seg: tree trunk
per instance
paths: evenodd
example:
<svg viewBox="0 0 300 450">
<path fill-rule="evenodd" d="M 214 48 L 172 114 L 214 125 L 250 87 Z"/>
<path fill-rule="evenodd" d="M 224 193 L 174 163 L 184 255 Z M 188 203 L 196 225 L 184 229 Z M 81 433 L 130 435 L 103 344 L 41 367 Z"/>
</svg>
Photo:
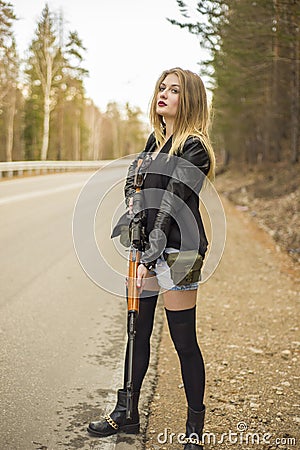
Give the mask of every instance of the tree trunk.
<svg viewBox="0 0 300 450">
<path fill-rule="evenodd" d="M 79 110 L 76 110 L 75 115 L 76 119 L 74 125 L 74 145 L 75 153 L 74 158 L 75 160 L 79 160 L 81 159 L 80 156 L 80 114 Z"/>
<path fill-rule="evenodd" d="M 7 121 L 7 130 L 6 151 L 6 161 L 11 163 L 12 159 L 13 142 L 14 132 L 14 120 L 16 108 L 16 90 L 13 86 L 11 93 L 10 103 L 8 108 Z"/>
<path fill-rule="evenodd" d="M 279 44 L 278 40 L 279 26 L 279 17 L 277 0 L 273 0 L 275 14 L 274 18 L 276 22 L 275 23 L 275 30 L 273 30 L 273 34 L 272 51 L 273 55 L 272 66 L 271 109 L 271 115 L 272 113 L 271 121 L 272 151 L 272 160 L 276 162 L 280 161 L 280 145 L 281 147 L 280 138 L 280 120 L 279 111 L 280 107 L 279 100 L 280 93 L 279 86 Z"/>
<path fill-rule="evenodd" d="M 41 160 L 46 160 L 47 158 L 49 143 L 49 137 L 50 119 L 51 97 L 52 68 L 53 60 L 50 54 L 48 49 L 47 51 L 46 58 L 46 68 L 47 72 L 46 76 L 46 80 L 44 88 L 44 109 L 43 132 L 43 136 L 41 154 Z"/>
<path fill-rule="evenodd" d="M 299 94 L 300 86 L 300 76 L 299 59 L 300 55 L 299 40 L 299 33 L 295 22 L 294 27 L 294 38 L 292 43 L 293 47 L 292 64 L 292 88 L 291 111 L 291 162 L 296 163 L 299 158 L 299 148 L 300 144 L 299 131 L 300 105 L 300 92 Z"/>
<path fill-rule="evenodd" d="M 49 136 L 50 116 L 50 112 L 49 99 L 45 98 L 44 109 L 43 131 L 43 137 L 41 153 L 41 160 L 46 160 L 47 158 L 49 142 Z"/>
<path fill-rule="evenodd" d="M 58 99 L 58 125 L 57 123 L 58 129 L 58 137 L 57 160 L 59 160 L 63 159 L 64 141 L 64 117 L 63 102 L 60 94 L 60 96 Z"/>
</svg>

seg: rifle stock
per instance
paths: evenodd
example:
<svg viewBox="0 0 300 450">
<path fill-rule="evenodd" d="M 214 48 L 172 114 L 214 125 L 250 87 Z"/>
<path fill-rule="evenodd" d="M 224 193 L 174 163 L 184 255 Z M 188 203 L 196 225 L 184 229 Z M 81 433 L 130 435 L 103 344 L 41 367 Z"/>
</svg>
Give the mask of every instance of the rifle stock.
<svg viewBox="0 0 300 450">
<path fill-rule="evenodd" d="M 136 284 L 137 270 L 140 258 L 140 252 L 133 247 L 130 252 L 129 265 L 128 288 L 128 367 L 127 371 L 128 377 L 126 385 L 127 394 L 126 411 L 126 419 L 132 419 L 133 399 L 133 361 L 134 347 L 136 332 L 136 320 L 138 315 L 139 309 L 139 296 L 138 289 Z"/>
<path fill-rule="evenodd" d="M 140 252 L 133 247 L 130 251 L 129 261 L 128 278 L 128 312 L 134 311 L 138 314 L 139 308 L 139 295 L 137 286 L 136 282 L 137 276 L 137 270 L 140 260 Z"/>
</svg>

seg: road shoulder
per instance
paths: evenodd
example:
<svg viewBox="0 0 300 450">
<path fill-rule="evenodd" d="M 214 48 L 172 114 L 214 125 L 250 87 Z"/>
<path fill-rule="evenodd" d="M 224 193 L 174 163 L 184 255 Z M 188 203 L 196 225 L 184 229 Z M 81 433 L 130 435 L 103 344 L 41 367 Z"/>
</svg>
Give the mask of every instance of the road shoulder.
<svg viewBox="0 0 300 450">
<path fill-rule="evenodd" d="M 297 449 L 299 421 L 299 368 L 299 331 L 297 315 L 298 273 L 288 256 L 277 250 L 270 236 L 227 200 L 223 199 L 228 225 L 227 241 L 223 258 L 217 270 L 210 280 L 200 287 L 197 309 L 198 338 L 206 364 L 207 384 L 205 398 L 207 409 L 206 430 L 210 443 L 209 448 L 220 449 L 232 448 Z M 165 450 L 183 448 L 178 442 L 178 435 L 184 431 L 186 412 L 186 404 L 177 357 L 165 323 L 159 353 L 157 385 L 150 408 L 150 414 L 145 446 L 146 450 L 160 449 Z"/>
</svg>

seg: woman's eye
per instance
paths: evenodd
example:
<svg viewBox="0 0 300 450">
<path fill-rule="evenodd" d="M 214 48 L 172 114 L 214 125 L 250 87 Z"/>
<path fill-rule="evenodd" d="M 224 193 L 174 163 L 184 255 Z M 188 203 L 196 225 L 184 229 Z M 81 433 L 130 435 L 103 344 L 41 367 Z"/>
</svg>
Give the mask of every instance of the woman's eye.
<svg viewBox="0 0 300 450">
<path fill-rule="evenodd" d="M 179 90 L 177 88 L 173 88 L 169 90 L 171 91 L 171 92 L 175 94 L 179 94 Z M 160 87 L 159 88 L 159 92 L 162 92 L 166 90 L 167 88 L 163 86 L 162 86 Z"/>
</svg>

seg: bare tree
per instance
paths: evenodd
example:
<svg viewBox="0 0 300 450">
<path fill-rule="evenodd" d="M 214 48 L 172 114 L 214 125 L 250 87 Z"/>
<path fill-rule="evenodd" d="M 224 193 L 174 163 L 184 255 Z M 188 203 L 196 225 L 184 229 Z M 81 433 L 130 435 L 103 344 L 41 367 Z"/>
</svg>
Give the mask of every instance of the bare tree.
<svg viewBox="0 0 300 450">
<path fill-rule="evenodd" d="M 42 11 L 42 15 L 37 27 L 35 39 L 32 42 L 30 49 L 31 53 L 30 63 L 34 69 L 35 74 L 37 78 L 35 81 L 41 85 L 43 93 L 43 132 L 41 154 L 41 160 L 46 160 L 48 152 L 49 144 L 50 115 L 55 105 L 55 93 L 54 89 L 55 77 L 57 76 L 62 64 L 62 60 L 57 39 L 57 36 L 54 29 L 53 19 L 47 3 Z"/>
<path fill-rule="evenodd" d="M 19 63 L 14 37 L 12 31 L 12 26 L 13 22 L 16 18 L 13 12 L 11 4 L 0 0 L 0 110 L 3 116 L 3 128 L 2 133 L 5 138 L 5 161 L 12 161 L 13 157 L 14 118 L 16 111 L 17 83 L 18 79 Z"/>
</svg>

